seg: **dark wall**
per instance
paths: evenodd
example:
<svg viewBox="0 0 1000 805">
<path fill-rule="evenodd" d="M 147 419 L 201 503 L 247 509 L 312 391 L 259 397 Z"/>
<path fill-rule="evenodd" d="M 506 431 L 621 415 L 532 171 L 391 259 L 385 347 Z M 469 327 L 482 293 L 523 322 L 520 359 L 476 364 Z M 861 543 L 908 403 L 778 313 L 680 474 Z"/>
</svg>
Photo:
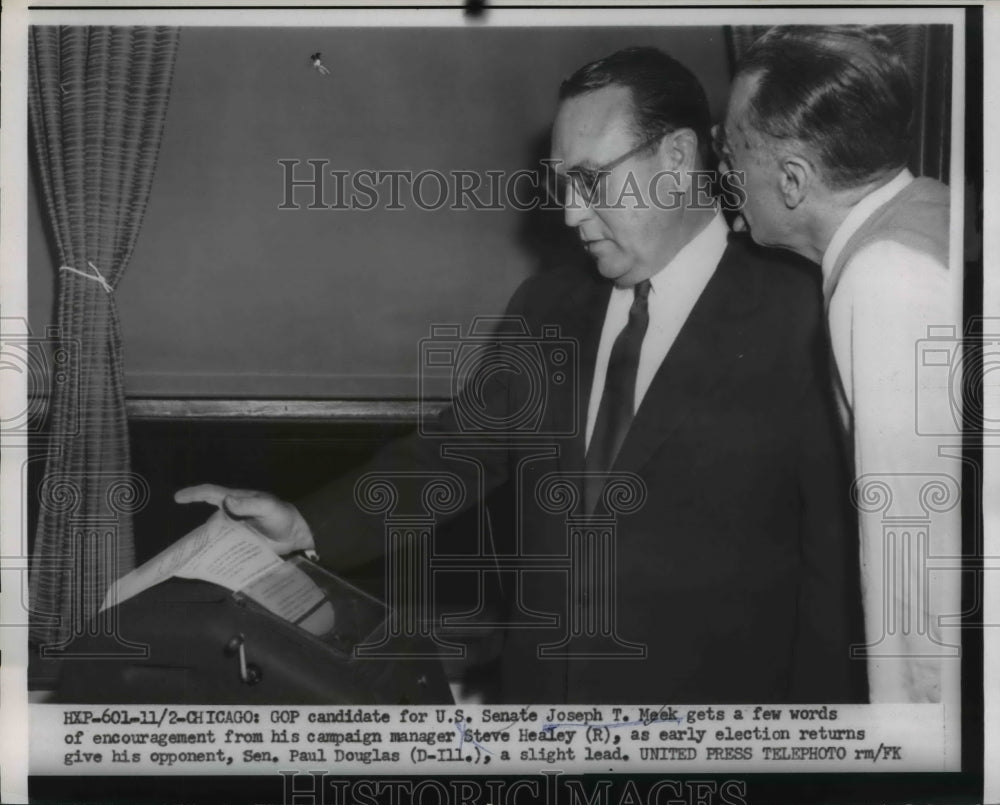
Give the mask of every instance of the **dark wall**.
<svg viewBox="0 0 1000 805">
<path fill-rule="evenodd" d="M 278 210 L 285 189 L 279 159 L 328 159 L 330 169 L 511 171 L 533 167 L 544 154 L 559 81 L 580 65 L 628 44 L 654 44 L 671 52 L 701 76 L 718 119 L 729 83 L 722 28 L 679 28 L 268 29 L 184 28 L 152 197 L 134 256 L 117 294 L 126 345 L 127 391 L 135 396 L 415 397 L 418 344 L 434 322 L 468 324 L 475 315 L 500 313 L 511 293 L 527 275 L 566 252 L 577 255 L 557 212 L 378 210 Z M 29 211 L 29 286 L 32 329 L 39 333 L 51 319 L 55 258 L 46 241 L 35 186 Z M 321 77 L 308 60 L 316 50 L 333 74 Z M 298 190 L 297 200 L 307 204 L 312 194 Z"/>
</svg>

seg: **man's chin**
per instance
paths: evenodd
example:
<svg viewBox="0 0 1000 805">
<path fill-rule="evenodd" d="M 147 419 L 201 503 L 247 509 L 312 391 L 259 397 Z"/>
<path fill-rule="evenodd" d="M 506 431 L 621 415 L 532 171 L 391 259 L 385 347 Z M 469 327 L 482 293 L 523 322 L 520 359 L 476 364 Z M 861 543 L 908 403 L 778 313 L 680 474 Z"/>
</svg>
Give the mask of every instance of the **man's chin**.
<svg viewBox="0 0 1000 805">
<path fill-rule="evenodd" d="M 748 220 L 740 213 L 733 221 L 732 226 L 732 230 L 747 235 L 759 246 L 770 248 L 785 248 L 782 244 L 766 237 L 766 233 L 759 228 L 754 228 Z"/>
<path fill-rule="evenodd" d="M 603 278 L 611 282 L 618 288 L 630 288 L 634 286 L 638 280 L 636 273 L 630 270 L 620 269 L 614 272 L 607 272 L 598 270 Z"/>
<path fill-rule="evenodd" d="M 744 229 L 740 230 L 733 229 L 739 231 L 746 235 L 749 235 L 754 243 L 762 248 L 786 251 L 795 254 L 802 254 L 794 248 L 794 247 L 773 239 L 770 240 L 762 237 L 747 225 Z"/>
<path fill-rule="evenodd" d="M 616 282 L 628 273 L 628 266 L 623 266 L 618 262 L 592 255 L 598 272 L 601 276 L 608 280 Z"/>
<path fill-rule="evenodd" d="M 765 238 L 759 229 L 754 229 L 741 214 L 734 220 L 732 228 L 734 232 L 742 233 L 743 235 L 748 236 L 758 245 L 762 247 L 773 248 L 778 245 Z"/>
<path fill-rule="evenodd" d="M 615 270 L 603 268 L 598 264 L 597 268 L 599 273 L 604 279 L 612 282 L 616 285 L 621 285 L 625 282 L 626 276 L 628 272 L 620 269 Z"/>
</svg>

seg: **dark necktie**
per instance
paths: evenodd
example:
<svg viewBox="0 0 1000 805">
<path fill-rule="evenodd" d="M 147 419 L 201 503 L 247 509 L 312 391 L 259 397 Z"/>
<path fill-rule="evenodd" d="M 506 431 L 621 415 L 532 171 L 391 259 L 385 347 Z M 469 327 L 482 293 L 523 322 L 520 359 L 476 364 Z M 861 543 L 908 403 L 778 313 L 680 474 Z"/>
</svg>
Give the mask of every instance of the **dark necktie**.
<svg viewBox="0 0 1000 805">
<path fill-rule="evenodd" d="M 603 393 L 586 457 L 585 466 L 587 474 L 584 486 L 584 501 L 587 513 L 593 512 L 603 490 L 606 479 L 630 427 L 634 414 L 635 387 L 641 347 L 649 323 L 648 306 L 650 280 L 645 280 L 634 286 L 634 297 L 626 326 L 617 336 L 610 355 Z"/>
</svg>

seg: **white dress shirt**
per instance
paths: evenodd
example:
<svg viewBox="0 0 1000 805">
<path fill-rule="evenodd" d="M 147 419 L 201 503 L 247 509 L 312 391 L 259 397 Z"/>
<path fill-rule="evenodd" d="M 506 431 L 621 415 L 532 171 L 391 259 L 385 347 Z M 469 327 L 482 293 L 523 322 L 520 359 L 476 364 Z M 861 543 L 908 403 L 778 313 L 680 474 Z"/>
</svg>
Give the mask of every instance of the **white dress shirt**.
<svg viewBox="0 0 1000 805">
<path fill-rule="evenodd" d="M 679 251 L 667 265 L 650 278 L 651 288 L 648 300 L 649 322 L 641 349 L 636 381 L 634 411 L 638 409 L 655 375 L 698 299 L 715 271 L 727 245 L 728 229 L 721 213 L 717 213 L 707 226 Z M 615 340 L 626 325 L 634 296 L 633 288 L 616 288 L 612 290 L 600 339 L 589 401 L 586 430 L 586 445 L 589 446 L 604 389 L 610 355 Z"/>
</svg>

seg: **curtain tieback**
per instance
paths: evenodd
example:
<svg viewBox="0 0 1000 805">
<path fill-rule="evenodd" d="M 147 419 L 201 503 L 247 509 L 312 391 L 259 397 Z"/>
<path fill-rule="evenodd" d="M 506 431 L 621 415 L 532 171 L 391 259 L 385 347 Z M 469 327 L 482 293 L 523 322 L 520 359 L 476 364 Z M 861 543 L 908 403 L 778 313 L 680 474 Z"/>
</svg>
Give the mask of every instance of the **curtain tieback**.
<svg viewBox="0 0 1000 805">
<path fill-rule="evenodd" d="M 59 267 L 59 271 L 67 271 L 85 278 L 98 282 L 109 295 L 113 291 L 112 287 L 93 263 L 89 261 L 87 264 L 94 273 L 92 274 L 82 271 L 71 266 L 65 265 Z"/>
</svg>

